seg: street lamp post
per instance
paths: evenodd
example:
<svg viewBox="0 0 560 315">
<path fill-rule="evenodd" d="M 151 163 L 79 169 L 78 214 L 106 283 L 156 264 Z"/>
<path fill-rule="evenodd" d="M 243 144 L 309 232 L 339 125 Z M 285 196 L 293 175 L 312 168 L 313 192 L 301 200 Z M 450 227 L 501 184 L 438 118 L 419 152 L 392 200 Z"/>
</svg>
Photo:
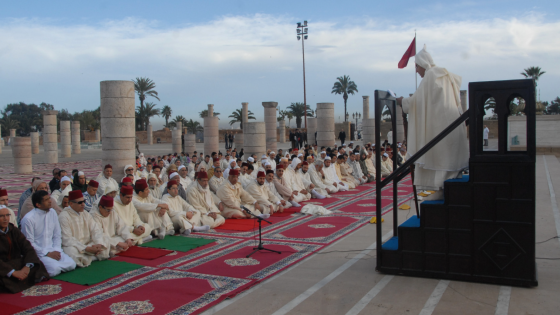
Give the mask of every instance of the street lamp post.
<svg viewBox="0 0 560 315">
<path fill-rule="evenodd" d="M 297 24 L 297 39 L 302 41 L 302 45 L 303 67 L 303 75 L 304 97 L 304 104 L 305 112 L 304 116 L 305 120 L 305 128 L 307 128 L 307 114 L 306 93 L 305 72 L 305 66 L 304 45 L 304 41 L 308 39 L 308 31 L 307 22 L 306 19 L 303 23 L 299 22 Z"/>
</svg>

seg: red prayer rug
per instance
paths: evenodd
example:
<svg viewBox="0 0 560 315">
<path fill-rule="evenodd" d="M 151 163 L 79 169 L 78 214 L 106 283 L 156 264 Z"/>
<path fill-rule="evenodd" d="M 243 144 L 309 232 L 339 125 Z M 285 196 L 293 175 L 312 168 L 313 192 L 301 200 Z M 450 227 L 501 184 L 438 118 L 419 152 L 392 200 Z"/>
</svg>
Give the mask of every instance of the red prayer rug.
<svg viewBox="0 0 560 315">
<path fill-rule="evenodd" d="M 147 260 L 153 260 L 167 255 L 172 253 L 174 251 L 155 248 L 133 246 L 124 251 L 119 253 L 116 255 L 123 257 L 128 257 Z"/>
<path fill-rule="evenodd" d="M 215 228 L 215 229 L 220 230 L 243 231 L 249 231 L 258 228 L 258 221 L 255 219 L 226 219 L 224 224 L 220 226 Z M 269 223 L 263 221 L 261 226 L 265 226 L 270 224 Z"/>
</svg>

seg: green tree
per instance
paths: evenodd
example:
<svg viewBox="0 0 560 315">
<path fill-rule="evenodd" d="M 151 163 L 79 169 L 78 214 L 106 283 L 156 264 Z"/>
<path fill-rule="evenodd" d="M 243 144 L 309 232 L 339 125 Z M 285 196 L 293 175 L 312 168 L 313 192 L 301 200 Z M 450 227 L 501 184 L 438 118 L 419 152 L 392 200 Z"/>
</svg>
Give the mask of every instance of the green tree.
<svg viewBox="0 0 560 315">
<path fill-rule="evenodd" d="M 296 124 L 297 128 L 301 128 L 302 118 L 303 117 L 305 116 L 306 112 L 306 107 L 307 109 L 307 117 L 313 117 L 312 113 L 311 115 L 311 110 L 309 105 L 305 106 L 303 103 L 297 102 L 295 103 L 291 103 L 291 105 L 287 107 L 287 109 L 296 119 Z"/>
<path fill-rule="evenodd" d="M 560 97 L 558 97 L 554 100 L 552 100 L 548 105 L 547 103 L 546 112 L 549 115 L 556 115 L 560 114 Z"/>
<path fill-rule="evenodd" d="M 133 79 L 135 90 L 139 98 L 140 102 L 140 107 L 143 111 L 144 107 L 144 101 L 147 96 L 151 96 L 155 98 L 159 101 L 158 93 L 159 92 L 155 91 L 156 86 L 154 82 L 149 78 L 137 77 L 134 81 Z"/>
<path fill-rule="evenodd" d="M 349 76 L 345 75 L 337 78 L 338 81 L 334 83 L 331 93 L 338 94 L 342 94 L 344 101 L 344 121 L 347 122 L 347 105 L 348 93 L 353 95 L 358 91 L 357 86 L 354 81 L 351 81 Z"/>
<path fill-rule="evenodd" d="M 286 118 L 287 117 L 289 121 L 289 125 L 288 125 L 290 128 L 291 124 L 291 119 L 295 118 L 294 117 L 293 113 L 291 112 L 287 112 L 286 114 Z"/>
<path fill-rule="evenodd" d="M 10 120 L 13 120 L 18 122 L 19 127 L 18 127 L 20 135 L 27 136 L 33 131 L 38 131 L 42 130 L 43 126 L 43 122 L 42 111 L 48 109 L 54 108 L 53 105 L 43 103 L 39 106 L 32 104 L 26 104 L 22 102 L 16 103 L 8 104 L 3 111 L 4 115 L 2 116 L 10 116 Z M 9 135 L 9 130 L 7 130 L 7 131 Z"/>
<path fill-rule="evenodd" d="M 208 109 L 204 110 L 200 112 L 199 111 L 200 118 L 204 118 L 208 116 L 208 110 L 206 110 Z M 215 112 L 214 110 L 213 115 L 214 116 L 219 116 L 220 114 L 219 112 Z"/>
<path fill-rule="evenodd" d="M 188 122 L 187 120 L 186 123 L 184 123 L 183 127 L 187 128 L 187 132 L 191 134 L 195 134 L 200 131 L 203 131 L 203 128 L 198 121 L 193 121 L 191 118 Z"/>
<path fill-rule="evenodd" d="M 236 110 L 232 112 L 232 114 L 227 118 L 232 118 L 229 123 L 231 125 L 238 122 L 240 123 L 240 129 L 243 129 L 242 109 L 236 109 Z M 251 119 L 255 120 L 256 119 L 253 115 L 255 114 L 248 110 L 248 117 L 249 121 Z"/>
<path fill-rule="evenodd" d="M 184 128 L 187 122 L 188 122 L 184 116 L 180 115 L 176 116 L 169 124 L 170 127 L 176 127 L 178 122 L 181 122 Z"/>
<path fill-rule="evenodd" d="M 172 116 L 172 110 L 168 105 L 164 105 L 161 111 L 161 115 L 165 118 L 165 127 L 168 127 L 168 121 L 171 116 Z"/>
<path fill-rule="evenodd" d="M 8 136 L 10 132 L 10 129 L 18 129 L 20 125 L 18 120 L 13 119 L 13 116 L 8 116 L 4 112 L 3 117 L 0 121 L 0 123 L 2 127 L 2 131 L 5 136 Z"/>
<path fill-rule="evenodd" d="M 535 85 L 537 85 L 537 82 L 541 75 L 545 74 L 546 72 L 541 70 L 541 68 L 539 67 L 530 67 L 523 70 L 525 71 L 520 74 L 527 78 L 531 78 L 535 81 Z"/>
<path fill-rule="evenodd" d="M 151 117 L 158 116 L 160 115 L 160 110 L 156 108 L 157 104 L 151 102 L 147 102 L 144 106 L 144 108 L 137 107 L 137 112 L 139 115 L 140 120 L 142 123 L 142 130 L 147 130 L 147 126 L 149 125 L 149 121 Z"/>
</svg>

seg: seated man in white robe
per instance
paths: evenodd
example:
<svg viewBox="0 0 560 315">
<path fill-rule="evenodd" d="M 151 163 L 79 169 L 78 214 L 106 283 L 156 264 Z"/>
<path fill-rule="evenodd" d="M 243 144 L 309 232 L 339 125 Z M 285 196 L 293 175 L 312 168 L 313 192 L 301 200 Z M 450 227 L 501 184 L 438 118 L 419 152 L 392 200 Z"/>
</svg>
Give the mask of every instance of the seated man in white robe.
<svg viewBox="0 0 560 315">
<path fill-rule="evenodd" d="M 65 176 L 61 178 L 60 183 L 60 188 L 55 190 L 51 193 L 51 198 L 52 196 L 54 200 L 59 200 L 59 197 L 64 190 L 69 186 L 70 186 L 70 190 L 71 192 L 71 187 L 72 179 L 67 176 Z"/>
<path fill-rule="evenodd" d="M 170 180 L 167 184 L 167 192 L 163 197 L 162 201 L 169 206 L 168 214 L 172 221 L 175 229 L 178 229 L 180 234 L 188 235 L 192 232 L 206 231 L 211 228 L 207 225 L 201 225 L 201 213 L 193 207 L 179 195 L 179 184 L 174 180 Z"/>
<path fill-rule="evenodd" d="M 207 172 L 208 178 L 211 178 L 214 174 L 215 168 L 221 168 L 221 166 L 220 159 L 214 157 L 212 166 Z"/>
<path fill-rule="evenodd" d="M 268 161 L 271 165 L 271 169 L 275 169 L 276 167 L 276 163 L 275 159 L 276 157 L 276 153 L 273 151 L 272 150 L 269 154 Z"/>
<path fill-rule="evenodd" d="M 250 210 L 255 215 L 261 215 L 260 211 L 262 208 L 252 196 L 244 190 L 238 181 L 239 171 L 236 169 L 231 170 L 227 180 L 222 184 L 218 190 L 217 195 L 224 205 L 224 209 L 221 214 L 227 219 L 231 218 L 240 219 L 250 218 L 252 216 L 243 210 L 242 206 Z"/>
<path fill-rule="evenodd" d="M 62 248 L 61 229 L 58 216 L 55 210 L 51 208 L 52 200 L 45 191 L 38 191 L 32 195 L 32 201 L 36 207 L 24 217 L 21 222 L 21 231 L 34 248 L 38 257 L 43 263 L 50 276 L 53 277 L 63 272 L 71 271 L 76 268 L 76 263 L 73 259 L 63 252 Z"/>
<path fill-rule="evenodd" d="M 149 174 L 151 175 L 148 175 L 148 184 L 151 196 L 156 199 L 160 199 L 163 197 L 162 190 L 158 181 L 157 175 L 153 174 Z"/>
<path fill-rule="evenodd" d="M 359 153 L 354 153 L 356 154 L 350 154 L 348 163 L 352 169 L 352 174 L 355 180 L 359 181 L 360 184 L 364 184 L 368 182 L 368 178 L 364 175 L 359 164 Z"/>
<path fill-rule="evenodd" d="M 302 207 L 297 201 L 302 201 L 302 196 L 296 196 L 295 192 L 292 189 L 291 182 L 287 181 L 284 175 L 284 167 L 282 161 L 276 168 L 276 172 L 274 182 L 277 190 L 284 200 L 290 202 L 291 205 L 295 207 Z"/>
<path fill-rule="evenodd" d="M 333 166 L 338 178 L 342 180 L 350 189 L 354 189 L 356 187 L 356 183 L 353 177 L 352 176 L 347 174 L 345 166 L 344 154 L 340 154 L 336 159 L 336 161 Z"/>
<path fill-rule="evenodd" d="M 103 196 L 91 210 L 90 213 L 93 218 L 103 231 L 104 234 L 109 241 L 110 245 L 110 255 L 114 256 L 121 251 L 125 251 L 136 243 L 132 238 L 130 238 L 129 228 L 119 216 L 113 211 L 114 201 L 112 197 L 107 196 Z"/>
<path fill-rule="evenodd" d="M 193 207 L 201 213 L 201 224 L 210 226 L 210 228 L 214 228 L 224 224 L 226 219 L 221 214 L 220 207 L 223 211 L 223 205 L 221 202 L 216 206 L 213 194 L 209 187 L 209 182 L 207 173 L 203 172 L 199 172 L 195 183 L 187 192 L 187 197 Z"/>
<path fill-rule="evenodd" d="M 286 201 L 281 195 L 276 188 L 274 172 L 273 170 L 267 170 L 265 179 L 266 179 L 264 184 L 273 195 L 277 197 L 280 202 L 280 203 L 284 209 L 290 208 L 292 206 L 291 203 Z"/>
<path fill-rule="evenodd" d="M 366 166 L 370 175 L 374 176 L 375 179 L 376 173 L 376 169 L 373 160 L 373 151 L 371 148 L 368 152 L 368 156 L 366 160 L 365 161 Z"/>
<path fill-rule="evenodd" d="M 90 211 L 94 205 L 98 203 L 99 199 L 103 196 L 98 192 L 99 183 L 98 182 L 94 180 L 90 180 L 88 183 L 87 190 L 83 194 L 85 202 L 85 211 L 90 212 Z"/>
<path fill-rule="evenodd" d="M 284 209 L 279 199 L 269 190 L 265 184 L 266 179 L 266 175 L 264 171 L 259 171 L 257 175 L 257 179 L 252 181 L 248 186 L 246 190 L 253 198 L 257 200 L 258 204 L 262 207 L 262 212 L 266 214 L 272 214 L 277 211 L 282 213 Z"/>
<path fill-rule="evenodd" d="M 169 175 L 170 180 L 168 181 L 175 181 L 177 184 L 178 192 L 179 196 L 185 200 L 186 201 L 187 200 L 186 191 L 187 187 L 183 187 L 181 183 L 180 182 L 180 175 L 176 172 L 174 172 Z M 163 188 L 163 189 L 162 193 L 164 197 L 168 192 L 168 183 L 167 183 L 159 188 Z M 163 201 L 163 196 L 162 199 Z"/>
<path fill-rule="evenodd" d="M 180 178 L 180 183 L 186 190 L 193 182 L 193 180 L 188 177 L 188 169 L 183 165 L 182 165 L 178 167 L 178 171 Z"/>
<path fill-rule="evenodd" d="M 312 197 L 316 199 L 324 199 L 330 197 L 327 192 L 327 191 L 316 186 L 311 179 L 309 172 L 310 167 L 308 162 L 303 162 L 299 164 L 302 166 L 298 166 L 298 171 L 296 172 L 296 176 L 303 185 L 306 190 L 311 193 Z"/>
<path fill-rule="evenodd" d="M 345 183 L 338 177 L 337 172 L 334 165 L 331 164 L 331 157 L 327 156 L 326 158 L 325 156 L 324 163 L 323 172 L 325 176 L 324 182 L 328 185 L 331 185 L 335 187 L 340 191 L 347 191 L 349 190 L 349 186 Z"/>
<path fill-rule="evenodd" d="M 343 154 L 343 162 L 340 166 L 342 176 L 348 179 L 353 181 L 353 182 L 356 187 L 360 185 L 361 185 L 361 181 L 358 180 L 354 177 L 353 173 L 353 169 L 351 166 L 350 167 L 348 154 Z M 352 155 L 352 151 L 350 151 L 350 155 Z"/>
<path fill-rule="evenodd" d="M 17 216 L 16 216 L 14 211 L 7 206 L 9 206 L 8 193 L 6 189 L 0 189 L 0 209 L 5 208 L 9 211 L 10 215 L 10 223 L 14 224 L 15 227 L 18 227 L 17 222 Z"/>
<path fill-rule="evenodd" d="M 325 196 L 338 192 L 338 188 L 332 185 L 327 185 L 325 181 L 325 176 L 323 170 L 323 160 L 317 160 L 312 164 L 308 164 L 308 169 L 309 177 L 311 181 L 315 186 L 317 188 L 327 193 Z"/>
<path fill-rule="evenodd" d="M 107 163 L 104 167 L 103 173 L 99 174 L 96 179 L 96 180 L 99 184 L 98 191 L 99 189 L 100 194 L 104 194 L 105 187 L 110 183 L 112 183 L 115 187 L 119 187 L 117 181 L 112 178 L 113 170 L 111 165 Z"/>
<path fill-rule="evenodd" d="M 135 207 L 132 201 L 133 197 L 133 187 L 129 186 L 122 186 L 117 197 L 114 200 L 113 212 L 114 210 L 128 227 L 130 236 L 137 244 L 141 244 L 146 241 L 152 239 L 151 233 L 153 229 L 150 225 L 141 220 Z"/>
<path fill-rule="evenodd" d="M 147 183 L 143 178 L 135 182 L 133 199 L 132 200 L 133 204 L 136 209 L 141 220 L 149 224 L 154 230 L 156 232 L 159 239 L 164 239 L 165 235 L 173 235 L 175 231 L 171 220 L 167 213 L 169 207 L 166 203 L 159 199 L 154 198 L 151 194 Z"/>
<path fill-rule="evenodd" d="M 284 167 L 284 172 L 283 176 L 290 185 L 294 196 L 294 200 L 297 202 L 306 201 L 311 199 L 311 194 L 303 187 L 303 183 L 297 178 L 296 173 L 298 166 L 302 161 L 298 158 L 294 158 L 290 165 L 286 159 L 282 159 L 281 163 Z"/>
<path fill-rule="evenodd" d="M 136 169 L 135 165 L 126 165 L 124 168 L 125 176 L 132 175 L 133 185 L 138 179 L 139 181 L 140 177 L 136 171 Z"/>
<path fill-rule="evenodd" d="M 61 242 L 63 252 L 72 258 L 78 267 L 87 267 L 95 260 L 104 260 L 110 258 L 110 242 L 104 235 L 102 230 L 89 213 L 84 211 L 85 204 L 81 190 L 70 191 L 69 198 L 69 207 L 66 207 L 58 217 L 61 230 Z"/>
<path fill-rule="evenodd" d="M 381 169 L 382 177 L 386 177 L 390 175 L 393 171 L 393 164 L 391 160 L 390 161 L 389 156 L 387 153 L 383 153 L 382 158 L 381 165 Z"/>
<path fill-rule="evenodd" d="M 397 98 L 397 104 L 402 105 L 403 113 L 408 114 L 408 121 L 407 156 L 411 156 L 423 147 L 463 114 L 460 98 L 461 77 L 450 72 L 444 68 L 436 66 L 431 56 L 425 47 L 415 55 L 416 70 L 422 78 L 417 90 L 410 98 Z M 465 124 L 461 124 L 429 151 L 415 162 L 414 185 L 421 190 L 429 190 L 438 191 L 430 197 L 436 199 L 443 199 L 443 184 L 445 180 L 455 178 L 460 171 L 468 166 L 469 156 L 469 148 Z"/>
<path fill-rule="evenodd" d="M 153 168 L 152 173 L 153 174 L 156 176 L 158 182 L 158 186 L 165 184 L 162 178 L 162 172 L 164 172 L 160 166 L 159 165 L 155 165 Z M 150 176 L 147 177 L 150 178 Z M 193 174 L 194 176 L 194 171 Z"/>
<path fill-rule="evenodd" d="M 210 178 L 209 183 L 209 187 L 211 191 L 215 194 L 216 194 L 220 186 L 224 183 L 225 179 L 223 176 L 223 172 L 221 168 L 217 166 L 214 170 L 214 175 Z"/>
<path fill-rule="evenodd" d="M 302 162 L 300 158 L 293 159 L 291 164 L 288 168 L 288 173 L 291 173 L 292 177 L 291 179 L 292 185 L 292 189 L 302 195 L 305 196 L 304 201 L 310 200 L 313 197 L 319 199 L 324 199 L 324 196 L 320 196 L 323 198 L 319 198 L 319 195 L 317 192 L 313 193 L 312 192 L 313 189 L 310 189 L 303 183 L 302 178 L 297 174 L 301 168 Z M 314 189 L 314 186 L 311 182 L 311 184 Z M 312 195 L 316 194 L 317 196 Z"/>
</svg>

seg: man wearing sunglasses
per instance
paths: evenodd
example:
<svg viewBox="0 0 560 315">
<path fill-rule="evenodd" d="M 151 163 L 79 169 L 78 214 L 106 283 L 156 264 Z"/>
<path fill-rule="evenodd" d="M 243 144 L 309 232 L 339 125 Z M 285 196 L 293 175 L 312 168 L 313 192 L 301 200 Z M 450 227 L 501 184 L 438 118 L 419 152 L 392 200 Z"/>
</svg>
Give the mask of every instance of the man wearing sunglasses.
<svg viewBox="0 0 560 315">
<path fill-rule="evenodd" d="M 65 208 L 59 216 L 59 221 L 61 230 L 62 250 L 75 261 L 77 266 L 82 267 L 87 267 L 95 260 L 104 260 L 109 258 L 110 248 L 109 240 L 105 237 L 102 230 L 89 213 L 85 211 L 85 203 L 83 195 L 80 190 L 74 190 L 69 193 L 69 206 Z"/>
<path fill-rule="evenodd" d="M 210 177 L 209 184 L 210 189 L 215 195 L 216 193 L 219 188 L 223 183 L 224 182 L 223 171 L 221 167 L 215 167 L 214 169 L 213 176 Z"/>
</svg>

